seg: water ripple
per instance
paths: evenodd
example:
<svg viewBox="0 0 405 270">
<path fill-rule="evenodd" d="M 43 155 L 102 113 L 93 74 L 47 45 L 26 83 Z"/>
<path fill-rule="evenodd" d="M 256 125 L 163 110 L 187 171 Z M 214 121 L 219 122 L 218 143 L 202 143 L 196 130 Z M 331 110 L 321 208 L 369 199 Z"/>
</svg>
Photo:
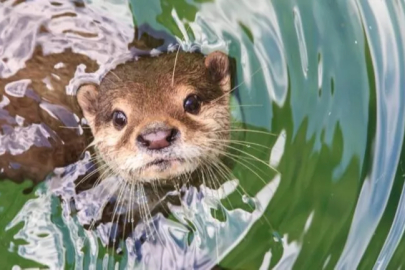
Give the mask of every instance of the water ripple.
<svg viewBox="0 0 405 270">
<path fill-rule="evenodd" d="M 388 3 L 383 1 L 373 1 L 369 2 L 361 2 L 358 7 L 364 25 L 371 28 L 365 27 L 367 38 L 371 53 L 376 81 L 377 109 L 377 131 L 375 139 L 375 150 L 372 170 L 363 184 L 356 208 L 347 242 L 337 265 L 337 269 L 356 269 L 376 228 L 386 206 L 392 187 L 399 158 L 404 132 L 405 98 L 403 88 L 404 82 L 400 74 L 402 70 L 398 60 L 403 59 L 403 53 L 398 50 L 393 23 L 387 7 Z"/>
<path fill-rule="evenodd" d="M 307 78 L 308 66 L 308 58 L 307 47 L 306 45 L 304 31 L 302 26 L 302 22 L 299 10 L 297 7 L 293 7 L 294 19 L 294 23 L 298 41 L 301 60 L 301 64 L 303 73 L 305 78 Z"/>
</svg>

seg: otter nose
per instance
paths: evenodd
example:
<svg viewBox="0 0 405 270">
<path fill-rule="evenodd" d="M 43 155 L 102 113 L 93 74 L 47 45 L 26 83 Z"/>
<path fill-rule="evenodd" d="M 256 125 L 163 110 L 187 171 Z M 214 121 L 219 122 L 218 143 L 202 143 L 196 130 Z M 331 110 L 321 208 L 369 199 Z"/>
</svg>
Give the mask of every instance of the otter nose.
<svg viewBox="0 0 405 270">
<path fill-rule="evenodd" d="M 178 133 L 178 129 L 166 129 L 164 130 L 158 130 L 151 132 L 144 133 L 138 136 L 137 139 L 140 145 L 150 150 L 159 150 L 167 147 L 171 145 L 171 143 L 175 141 Z"/>
</svg>

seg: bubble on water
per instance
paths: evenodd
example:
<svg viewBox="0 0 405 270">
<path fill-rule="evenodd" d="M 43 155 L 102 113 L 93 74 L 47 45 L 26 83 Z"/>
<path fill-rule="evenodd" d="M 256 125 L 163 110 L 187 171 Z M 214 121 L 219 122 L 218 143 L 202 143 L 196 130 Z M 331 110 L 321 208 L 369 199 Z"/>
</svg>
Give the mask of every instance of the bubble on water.
<svg viewBox="0 0 405 270">
<path fill-rule="evenodd" d="M 242 201 L 245 203 L 248 203 L 250 199 L 247 195 L 244 194 L 242 197 Z"/>
</svg>

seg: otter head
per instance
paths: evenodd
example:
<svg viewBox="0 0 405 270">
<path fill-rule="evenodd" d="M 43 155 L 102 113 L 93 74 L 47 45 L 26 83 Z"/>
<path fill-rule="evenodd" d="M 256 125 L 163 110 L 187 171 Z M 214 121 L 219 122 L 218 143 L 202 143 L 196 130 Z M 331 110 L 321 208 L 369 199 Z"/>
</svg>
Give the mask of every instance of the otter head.
<svg viewBox="0 0 405 270">
<path fill-rule="evenodd" d="M 165 54 L 158 57 L 146 57 L 119 65 L 105 76 L 99 85 L 81 85 L 77 95 L 79 104 L 94 136 L 94 144 L 98 157 L 102 159 L 105 167 L 129 181 L 149 182 L 155 180 L 169 180 L 189 174 L 199 168 L 210 165 L 221 156 L 229 136 L 230 114 L 228 105 L 231 86 L 231 77 L 228 57 L 220 52 L 213 52 L 206 57 L 197 53 L 178 52 Z"/>
</svg>

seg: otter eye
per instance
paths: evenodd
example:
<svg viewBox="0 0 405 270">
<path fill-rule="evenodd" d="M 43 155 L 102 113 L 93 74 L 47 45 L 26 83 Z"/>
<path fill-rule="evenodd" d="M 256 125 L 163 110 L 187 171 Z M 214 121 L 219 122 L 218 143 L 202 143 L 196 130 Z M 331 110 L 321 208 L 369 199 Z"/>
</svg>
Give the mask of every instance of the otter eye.
<svg viewBox="0 0 405 270">
<path fill-rule="evenodd" d="M 192 114 L 198 114 L 200 110 L 201 106 L 201 102 L 200 98 L 196 95 L 189 95 L 184 101 L 184 102 L 183 106 L 185 111 Z"/>
<path fill-rule="evenodd" d="M 126 125 L 127 121 L 126 115 L 121 111 L 116 110 L 116 111 L 113 112 L 113 123 L 116 129 L 120 130 L 121 129 Z"/>
</svg>

